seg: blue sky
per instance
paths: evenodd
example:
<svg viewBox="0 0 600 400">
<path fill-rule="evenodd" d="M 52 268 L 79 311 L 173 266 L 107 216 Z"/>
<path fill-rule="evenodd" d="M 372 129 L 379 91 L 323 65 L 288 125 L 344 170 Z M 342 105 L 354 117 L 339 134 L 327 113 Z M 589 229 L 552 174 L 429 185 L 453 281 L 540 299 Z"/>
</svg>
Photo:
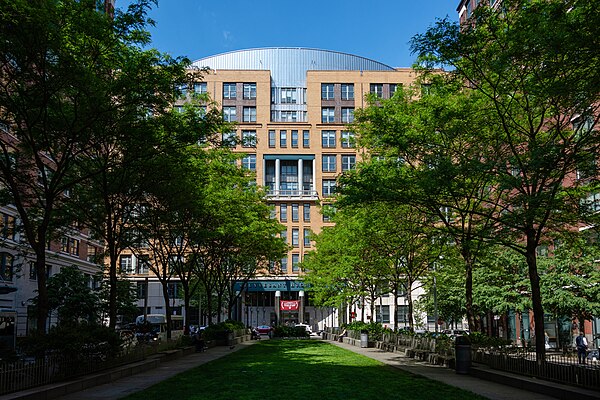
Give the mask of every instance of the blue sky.
<svg viewBox="0 0 600 400">
<path fill-rule="evenodd" d="M 186 56 L 192 60 L 234 50 L 262 47 L 307 47 L 345 52 L 373 59 L 395 67 L 410 67 L 415 59 L 410 53 L 408 42 L 413 35 L 423 32 L 439 18 L 449 17 L 453 20 L 457 20 L 456 8 L 459 0 L 422 0 L 418 1 L 394 0 L 325 0 L 281 1 L 247 0 L 159 0 L 158 6 L 151 11 L 150 16 L 156 23 L 156 27 L 150 29 L 153 40 L 152 47 L 175 56 Z M 129 1 L 117 0 L 117 8 L 125 6 Z"/>
</svg>

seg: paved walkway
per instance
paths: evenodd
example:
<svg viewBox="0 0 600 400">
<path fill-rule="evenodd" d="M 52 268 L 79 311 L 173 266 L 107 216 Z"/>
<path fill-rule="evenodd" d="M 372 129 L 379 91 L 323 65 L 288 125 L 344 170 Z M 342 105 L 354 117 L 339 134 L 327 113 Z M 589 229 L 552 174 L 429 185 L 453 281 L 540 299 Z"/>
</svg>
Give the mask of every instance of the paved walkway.
<svg viewBox="0 0 600 400">
<path fill-rule="evenodd" d="M 512 400 L 516 399 L 529 400 L 555 400 L 555 397 L 548 396 L 481 379 L 468 375 L 457 374 L 454 370 L 443 366 L 433 365 L 407 357 L 399 353 L 386 352 L 376 348 L 361 348 L 345 343 L 329 341 L 333 344 L 346 349 L 366 356 L 405 371 L 469 391 L 475 393 L 491 400 Z"/>
<path fill-rule="evenodd" d="M 511 400 L 515 399 L 532 400 L 548 400 L 556 398 L 481 379 L 468 375 L 456 374 L 454 370 L 445 367 L 432 365 L 406 357 L 399 353 L 386 352 L 375 348 L 361 348 L 346 343 L 328 342 L 338 346 L 374 359 L 399 369 L 469 391 L 480 395 L 491 400 Z M 232 349 L 226 346 L 213 347 L 202 353 L 195 353 L 170 361 L 163 362 L 156 368 L 117 380 L 110 383 L 94 387 L 62 397 L 63 400 L 115 400 L 145 389 L 161 381 L 173 376 L 254 344 L 257 341 L 247 341 L 237 345 Z M 314 340 L 320 338 L 313 336 Z M 591 398 L 596 398 L 594 393 Z"/>
<path fill-rule="evenodd" d="M 92 387 L 88 389 L 65 396 L 59 398 L 65 400 L 112 400 L 119 399 L 136 392 L 140 391 L 178 374 L 194 368 L 256 343 L 256 341 L 247 341 L 236 345 L 233 349 L 227 346 L 222 346 L 212 347 L 203 352 L 194 353 L 171 361 L 163 362 L 156 368 L 150 369 L 144 372 L 120 379 L 107 384 Z"/>
</svg>

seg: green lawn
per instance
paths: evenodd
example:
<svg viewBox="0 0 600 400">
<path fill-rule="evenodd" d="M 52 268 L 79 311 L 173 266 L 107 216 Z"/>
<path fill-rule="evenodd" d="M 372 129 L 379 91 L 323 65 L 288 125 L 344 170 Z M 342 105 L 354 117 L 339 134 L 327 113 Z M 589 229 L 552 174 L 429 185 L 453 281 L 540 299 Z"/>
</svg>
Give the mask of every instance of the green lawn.
<svg viewBox="0 0 600 400">
<path fill-rule="evenodd" d="M 433 399 L 456 400 L 483 399 L 479 396 L 447 385 L 409 374 L 364 356 L 351 352 L 328 343 L 314 340 L 266 340 L 162 382 L 144 391 L 127 397 L 130 400 L 175 399 L 179 400 L 200 399 L 259 399 L 263 400 L 280 399 L 284 400 L 339 399 L 415 399 L 422 400 Z"/>
</svg>

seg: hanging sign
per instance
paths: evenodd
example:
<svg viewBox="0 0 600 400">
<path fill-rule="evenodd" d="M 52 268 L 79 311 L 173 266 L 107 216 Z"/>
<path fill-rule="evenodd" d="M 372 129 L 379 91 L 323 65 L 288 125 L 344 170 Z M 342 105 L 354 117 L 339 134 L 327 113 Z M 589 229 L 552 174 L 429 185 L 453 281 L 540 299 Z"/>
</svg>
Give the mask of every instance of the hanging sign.
<svg viewBox="0 0 600 400">
<path fill-rule="evenodd" d="M 299 301 L 297 300 L 292 300 L 294 301 L 288 300 L 281 300 L 280 303 L 280 309 L 283 311 L 295 311 L 299 310 Z"/>
</svg>

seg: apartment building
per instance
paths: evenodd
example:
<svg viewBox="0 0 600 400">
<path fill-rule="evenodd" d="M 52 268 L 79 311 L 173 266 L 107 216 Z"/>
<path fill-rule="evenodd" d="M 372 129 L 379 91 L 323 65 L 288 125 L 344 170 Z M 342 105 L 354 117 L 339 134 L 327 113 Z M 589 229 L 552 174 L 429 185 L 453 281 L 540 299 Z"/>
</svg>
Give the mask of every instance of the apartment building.
<svg viewBox="0 0 600 400">
<path fill-rule="evenodd" d="M 250 325 L 308 322 L 315 329 L 337 325 L 337 310 L 314 307 L 302 279 L 300 264 L 305 254 L 312 249 L 311 235 L 332 223 L 320 211 L 335 192 L 336 178 L 340 173 L 353 168 L 360 157 L 347 124 L 352 122 L 355 109 L 366 106 L 366 94 L 373 93 L 383 98 L 390 98 L 400 85 L 411 85 L 416 74 L 409 68 L 393 68 L 382 63 L 355 55 L 331 51 L 303 48 L 261 48 L 236 51 L 203 58 L 194 62 L 193 67 L 208 69 L 201 82 L 196 83 L 193 90 L 198 93 L 207 93 L 221 105 L 224 119 L 236 123 L 236 129 L 224 136 L 235 136 L 242 141 L 233 150 L 244 154 L 241 165 L 255 172 L 257 185 L 266 187 L 273 214 L 286 228 L 280 233 L 291 247 L 287 256 L 270 266 L 273 275 L 260 277 L 250 282 L 236 312 L 236 319 Z M 121 262 L 128 265 L 140 287 L 140 296 L 148 296 L 138 304 L 146 304 L 147 312 L 160 313 L 164 307 L 159 286 L 147 272 L 137 273 L 133 256 L 125 255 Z M 378 315 L 369 317 L 393 325 L 396 318 L 389 315 L 393 299 L 378 305 Z M 183 312 L 181 302 L 175 294 L 176 287 L 174 283 L 173 304 L 176 313 Z M 190 321 L 197 319 L 198 310 L 190 311 Z"/>
</svg>

